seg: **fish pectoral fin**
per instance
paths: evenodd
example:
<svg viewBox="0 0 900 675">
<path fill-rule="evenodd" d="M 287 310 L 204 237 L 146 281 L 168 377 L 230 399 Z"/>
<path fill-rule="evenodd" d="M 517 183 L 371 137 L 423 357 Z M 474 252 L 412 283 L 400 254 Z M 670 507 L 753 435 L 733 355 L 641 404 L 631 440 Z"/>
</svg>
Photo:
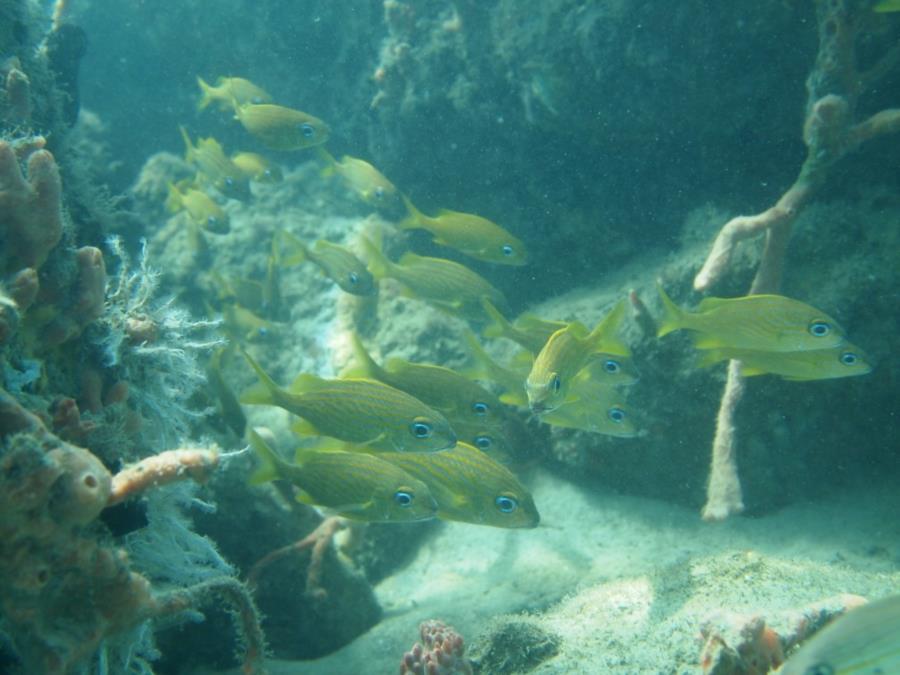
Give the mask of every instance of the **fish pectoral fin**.
<svg viewBox="0 0 900 675">
<path fill-rule="evenodd" d="M 294 488 L 296 489 L 295 496 L 295 501 L 302 504 L 311 505 L 315 503 L 311 495 L 299 488 Z"/>
<path fill-rule="evenodd" d="M 368 502 L 355 503 L 351 503 L 340 505 L 327 507 L 328 511 L 339 514 L 356 514 L 365 512 L 373 507 L 373 501 L 366 501 Z"/>
<path fill-rule="evenodd" d="M 383 432 L 375 437 L 360 444 L 366 446 L 374 446 L 383 443 L 388 437 L 386 432 Z"/>
<path fill-rule="evenodd" d="M 499 400 L 504 404 L 522 407 L 527 407 L 528 404 L 527 399 L 522 393 L 509 391 L 503 393 L 499 396 Z"/>
<path fill-rule="evenodd" d="M 319 436 L 320 433 L 316 427 L 309 421 L 301 418 L 291 424 L 290 429 L 296 434 L 306 436 Z"/>
</svg>

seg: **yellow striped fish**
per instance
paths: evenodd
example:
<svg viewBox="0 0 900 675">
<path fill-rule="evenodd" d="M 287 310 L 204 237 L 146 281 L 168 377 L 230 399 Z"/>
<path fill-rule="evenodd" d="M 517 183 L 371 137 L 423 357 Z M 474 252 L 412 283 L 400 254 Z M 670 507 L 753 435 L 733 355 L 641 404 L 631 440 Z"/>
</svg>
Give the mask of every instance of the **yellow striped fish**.
<svg viewBox="0 0 900 675">
<path fill-rule="evenodd" d="M 806 351 L 829 349 L 844 344 L 845 332 L 835 320 L 819 310 L 797 300 L 777 295 L 754 295 L 736 298 L 704 298 L 694 314 L 677 307 L 661 286 L 657 287 L 666 313 L 658 329 L 659 338 L 679 328 L 698 332 L 693 344 L 700 349 L 726 348 L 781 352 Z"/>
<path fill-rule="evenodd" d="M 527 406 L 527 397 L 524 384 L 530 364 L 527 369 L 521 372 L 500 364 L 490 357 L 476 337 L 471 331 L 465 330 L 463 335 L 475 365 L 466 370 L 466 375 L 474 379 L 492 382 L 503 390 L 499 400 L 505 403 L 518 406 Z"/>
<path fill-rule="evenodd" d="M 369 163 L 361 159 L 345 155 L 338 162 L 325 148 L 319 148 L 319 155 L 328 165 L 324 173 L 328 174 L 335 173 L 340 176 L 349 188 L 367 203 L 377 208 L 393 210 L 401 204 L 399 190 L 379 170 Z"/>
<path fill-rule="evenodd" d="M 322 144 L 328 140 L 330 133 L 328 125 L 318 118 L 301 111 L 273 104 L 234 103 L 235 116 L 245 129 L 270 149 L 286 151 L 302 149 Z"/>
<path fill-rule="evenodd" d="M 423 229 L 431 233 L 435 242 L 455 249 L 469 256 L 479 260 L 501 264 L 519 266 L 527 263 L 528 255 L 523 243 L 499 225 L 478 215 L 446 210 L 440 211 L 436 217 L 429 217 L 417 209 L 405 195 L 403 199 L 410 215 L 398 225 L 404 229 Z"/>
<path fill-rule="evenodd" d="M 227 110 L 232 107 L 232 102 L 236 101 L 241 104 L 246 103 L 267 103 L 272 101 L 272 97 L 264 90 L 247 79 L 236 77 L 218 77 L 215 86 L 210 85 L 201 78 L 197 77 L 198 84 L 201 90 L 201 98 L 198 104 L 198 110 L 202 111 L 213 102 L 217 103 L 220 109 Z"/>
<path fill-rule="evenodd" d="M 237 152 L 232 155 L 230 159 L 246 178 L 262 183 L 277 183 L 283 181 L 283 173 L 279 167 L 257 153 L 247 152 Z"/>
<path fill-rule="evenodd" d="M 780 675 L 886 675 L 900 673 L 900 595 L 895 595 L 865 604 L 849 611 L 812 636 L 781 668 Z"/>
<path fill-rule="evenodd" d="M 241 171 L 226 155 L 221 145 L 214 138 L 198 139 L 196 146 L 192 142 L 185 128 L 181 126 L 180 130 L 186 149 L 185 160 L 197 169 L 201 180 L 210 184 L 224 196 L 239 200 L 246 200 L 250 198 L 251 194 L 248 181 Z"/>
<path fill-rule="evenodd" d="M 184 209 L 193 221 L 208 231 L 219 234 L 224 234 L 230 231 L 229 217 L 218 204 L 204 192 L 187 185 L 177 185 L 169 182 L 168 187 L 169 194 L 165 204 L 168 211 L 174 214 Z"/>
<path fill-rule="evenodd" d="M 291 428 L 300 434 L 328 436 L 348 442 L 385 450 L 434 452 L 451 446 L 457 441 L 455 434 L 444 416 L 408 394 L 379 382 L 363 379 L 325 379 L 307 374 L 300 374 L 288 390 L 279 387 L 245 351 L 245 357 L 258 376 L 260 383 L 243 394 L 240 402 L 247 404 L 278 406 L 302 418 L 303 422 Z"/>
<path fill-rule="evenodd" d="M 358 368 L 352 375 L 377 380 L 411 395 L 448 416 L 465 419 L 483 426 L 498 425 L 502 420 L 503 414 L 501 402 L 491 393 L 476 383 L 452 370 L 436 365 L 411 363 L 401 359 L 390 359 L 385 368 L 375 362 L 362 344 L 356 332 L 351 334 L 351 343 Z"/>
<path fill-rule="evenodd" d="M 279 478 L 289 481 L 301 491 L 296 498 L 300 502 L 324 507 L 344 517 L 369 522 L 406 522 L 434 518 L 437 512 L 437 504 L 426 485 L 397 466 L 376 456 L 363 453 L 298 451 L 299 461 L 293 464 L 281 458 L 260 436 L 254 429 L 249 432 L 249 441 L 260 462 L 260 466 L 251 477 L 250 484 L 259 484 Z"/>
<path fill-rule="evenodd" d="M 531 315 L 522 315 L 514 323 L 510 323 L 489 300 L 485 299 L 483 303 L 484 310 L 491 322 L 483 330 L 484 337 L 495 338 L 502 337 L 515 342 L 533 354 L 538 353 L 546 343 L 550 336 L 558 330 L 567 326 L 566 322 L 547 321 Z"/>
<path fill-rule="evenodd" d="M 625 305 L 621 300 L 590 334 L 583 324 L 574 322 L 554 333 L 536 357 L 525 383 L 530 409 L 537 414 L 555 410 L 565 402 L 574 376 L 598 356 L 599 352 L 629 356 L 631 351 L 614 336 L 624 317 Z"/>
<path fill-rule="evenodd" d="M 458 443 L 454 448 L 435 453 L 386 453 L 378 456 L 396 465 L 428 486 L 438 505 L 437 518 L 476 524 L 508 528 L 533 528 L 539 524 L 540 517 L 530 493 L 509 470 L 474 447 Z"/>
<path fill-rule="evenodd" d="M 279 263 L 285 266 L 296 265 L 308 260 L 317 266 L 344 291 L 354 295 L 367 296 L 375 293 L 377 286 L 374 278 L 363 263 L 346 247 L 319 239 L 309 246 L 288 232 L 282 231 L 277 235 L 280 242 L 284 242 L 293 250 L 286 254 L 279 251 Z M 280 250 L 280 243 L 272 245 Z"/>
<path fill-rule="evenodd" d="M 363 242 L 373 275 L 378 279 L 388 277 L 399 281 L 411 295 L 447 311 L 469 317 L 480 317 L 483 313 L 481 300 L 488 297 L 494 305 L 504 308 L 508 305 L 503 294 L 477 273 L 458 263 L 443 259 L 419 256 L 409 252 L 405 253 L 397 263 L 390 262 L 371 241 L 363 237 Z"/>
<path fill-rule="evenodd" d="M 849 343 L 845 343 L 839 347 L 823 350 L 792 352 L 771 352 L 740 349 L 717 349 L 705 350 L 699 362 L 701 368 L 723 360 L 735 359 L 741 361 L 741 375 L 752 376 L 767 374 L 779 375 L 786 380 L 800 381 L 829 379 L 863 375 L 872 371 L 872 365 L 859 348 Z"/>
<path fill-rule="evenodd" d="M 551 425 L 624 438 L 636 437 L 637 433 L 630 409 L 626 406 L 620 393 L 589 378 L 575 384 L 571 393 L 576 399 L 542 416 L 540 420 Z"/>
</svg>

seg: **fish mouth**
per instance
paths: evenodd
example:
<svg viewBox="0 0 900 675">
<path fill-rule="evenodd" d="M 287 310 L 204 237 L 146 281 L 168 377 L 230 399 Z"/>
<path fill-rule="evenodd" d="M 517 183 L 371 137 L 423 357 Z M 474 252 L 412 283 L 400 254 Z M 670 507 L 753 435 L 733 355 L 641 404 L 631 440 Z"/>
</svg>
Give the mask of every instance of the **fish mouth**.
<svg viewBox="0 0 900 675">
<path fill-rule="evenodd" d="M 553 409 L 547 403 L 539 401 L 534 402 L 530 403 L 530 410 L 535 414 L 539 415 L 543 413 L 549 412 Z"/>
</svg>

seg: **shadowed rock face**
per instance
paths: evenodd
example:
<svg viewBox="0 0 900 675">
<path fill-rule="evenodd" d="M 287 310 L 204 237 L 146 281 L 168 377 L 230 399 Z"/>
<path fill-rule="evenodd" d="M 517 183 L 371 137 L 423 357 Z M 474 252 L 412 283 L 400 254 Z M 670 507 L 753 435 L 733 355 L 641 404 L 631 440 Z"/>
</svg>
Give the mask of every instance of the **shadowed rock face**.
<svg viewBox="0 0 900 675">
<path fill-rule="evenodd" d="M 71 24 L 63 24 L 55 31 L 49 34 L 47 41 L 47 52 L 49 68 L 55 77 L 57 87 L 63 95 L 62 110 L 64 124 L 71 126 L 76 122 L 80 106 L 80 97 L 78 83 L 79 67 L 82 59 L 87 52 L 88 42 L 86 33 L 81 27 Z"/>
</svg>

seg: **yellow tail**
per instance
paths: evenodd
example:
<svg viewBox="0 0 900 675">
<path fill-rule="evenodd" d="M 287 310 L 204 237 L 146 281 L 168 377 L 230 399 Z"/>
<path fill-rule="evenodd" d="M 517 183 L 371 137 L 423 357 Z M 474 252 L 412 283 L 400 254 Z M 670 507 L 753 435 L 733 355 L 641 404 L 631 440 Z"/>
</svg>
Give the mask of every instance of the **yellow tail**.
<svg viewBox="0 0 900 675">
<path fill-rule="evenodd" d="M 631 349 L 617 337 L 626 313 L 625 301 L 621 299 L 597 325 L 587 338 L 593 346 L 594 351 L 621 356 L 631 356 Z"/>
<path fill-rule="evenodd" d="M 214 88 L 202 79 L 199 75 L 196 79 L 201 90 L 201 97 L 197 105 L 198 112 L 205 110 L 215 99 Z"/>
<path fill-rule="evenodd" d="M 259 465 L 249 479 L 249 484 L 254 485 L 259 485 L 276 479 L 281 475 L 280 466 L 284 462 L 268 444 L 262 438 L 255 429 L 251 429 L 248 434 L 249 444 L 259 461 Z"/>
<path fill-rule="evenodd" d="M 485 337 L 494 338 L 502 338 L 514 339 L 510 336 L 515 333 L 512 326 L 508 321 L 489 299 L 483 297 L 482 305 L 488 317 L 492 322 L 483 329 L 482 333 Z"/>
<path fill-rule="evenodd" d="M 411 201 L 405 194 L 401 194 L 402 199 L 407 211 L 407 215 L 404 219 L 397 223 L 397 227 L 404 229 L 424 229 L 424 224 L 427 218 Z"/>
<path fill-rule="evenodd" d="M 375 278 L 379 280 L 391 275 L 393 264 L 387 259 L 379 248 L 371 239 L 364 235 L 360 235 L 359 238 L 362 244 L 369 270 Z"/>
<path fill-rule="evenodd" d="M 246 351 L 242 348 L 241 353 L 256 373 L 260 381 L 248 389 L 240 396 L 239 401 L 244 404 L 257 405 L 274 405 L 281 390 L 277 384 Z"/>
<path fill-rule="evenodd" d="M 326 177 L 330 177 L 336 173 L 337 162 L 334 156 L 329 153 L 322 145 L 316 147 L 316 152 L 326 165 L 321 171 L 321 176 Z"/>
<path fill-rule="evenodd" d="M 665 291 L 661 284 L 657 283 L 657 289 L 663 306 L 664 316 L 660 322 L 657 333 L 657 337 L 662 337 L 667 334 L 683 327 L 683 317 L 684 313 L 672 300 Z"/>
</svg>

